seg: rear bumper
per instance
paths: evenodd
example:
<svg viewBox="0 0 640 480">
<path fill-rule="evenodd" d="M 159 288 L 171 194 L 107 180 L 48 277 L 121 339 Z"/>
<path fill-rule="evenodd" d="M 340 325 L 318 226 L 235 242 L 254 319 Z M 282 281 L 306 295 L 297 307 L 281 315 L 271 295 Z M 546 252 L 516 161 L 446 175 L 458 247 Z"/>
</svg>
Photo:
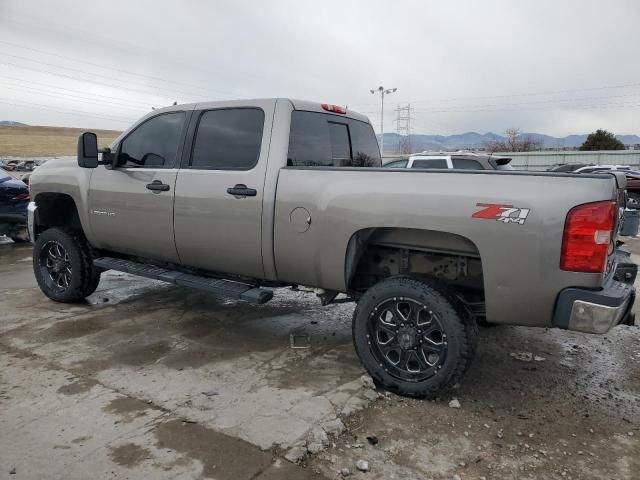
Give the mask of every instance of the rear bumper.
<svg viewBox="0 0 640 480">
<path fill-rule="evenodd" d="M 614 326 L 622 323 L 627 324 L 633 324 L 635 315 L 631 312 L 635 299 L 635 291 L 633 284 L 623 283 L 612 278 L 604 285 L 602 289 L 597 291 L 578 288 L 567 288 L 559 294 L 556 305 L 553 322 L 556 327 L 588 333 L 602 334 L 607 332 Z"/>
</svg>

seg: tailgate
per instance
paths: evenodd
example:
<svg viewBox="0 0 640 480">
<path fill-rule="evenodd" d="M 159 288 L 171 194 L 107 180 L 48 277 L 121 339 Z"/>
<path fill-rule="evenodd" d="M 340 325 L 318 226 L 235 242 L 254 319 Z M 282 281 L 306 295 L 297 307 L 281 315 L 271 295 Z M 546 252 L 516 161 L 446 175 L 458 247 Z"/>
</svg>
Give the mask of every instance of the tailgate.
<svg viewBox="0 0 640 480">
<path fill-rule="evenodd" d="M 616 218 L 616 223 L 613 229 L 605 278 L 607 279 L 614 274 L 617 262 L 616 257 L 616 249 L 619 233 L 622 226 L 624 215 L 624 211 L 627 201 L 627 195 L 626 191 L 627 179 L 623 172 L 611 172 L 610 175 L 614 176 L 616 183 L 616 194 L 617 210 L 618 214 Z"/>
</svg>

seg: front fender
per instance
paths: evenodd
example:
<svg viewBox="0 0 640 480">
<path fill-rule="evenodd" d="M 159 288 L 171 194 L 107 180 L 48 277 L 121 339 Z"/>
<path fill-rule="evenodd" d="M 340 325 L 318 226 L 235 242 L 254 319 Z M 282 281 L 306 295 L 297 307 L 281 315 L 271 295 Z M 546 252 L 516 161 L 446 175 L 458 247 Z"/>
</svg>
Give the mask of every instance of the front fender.
<svg viewBox="0 0 640 480">
<path fill-rule="evenodd" d="M 47 198 L 47 194 L 61 194 L 70 197 L 75 204 L 80 222 L 85 236 L 91 241 L 91 233 L 88 208 L 88 193 L 93 169 L 79 167 L 75 159 L 64 158 L 49 160 L 49 161 L 35 170 L 30 179 L 30 185 L 31 197 L 38 208 Z"/>
</svg>

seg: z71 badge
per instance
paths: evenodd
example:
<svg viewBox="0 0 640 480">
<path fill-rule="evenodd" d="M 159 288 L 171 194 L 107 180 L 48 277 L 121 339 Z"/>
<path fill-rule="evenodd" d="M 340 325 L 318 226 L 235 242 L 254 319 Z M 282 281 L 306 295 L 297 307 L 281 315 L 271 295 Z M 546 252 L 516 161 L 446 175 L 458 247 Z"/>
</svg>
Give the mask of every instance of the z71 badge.
<svg viewBox="0 0 640 480">
<path fill-rule="evenodd" d="M 477 203 L 476 206 L 485 208 L 474 213 L 471 217 L 476 218 L 494 220 L 504 223 L 514 223 L 522 225 L 524 224 L 531 209 L 523 208 L 517 208 L 512 205 L 494 204 Z"/>
</svg>

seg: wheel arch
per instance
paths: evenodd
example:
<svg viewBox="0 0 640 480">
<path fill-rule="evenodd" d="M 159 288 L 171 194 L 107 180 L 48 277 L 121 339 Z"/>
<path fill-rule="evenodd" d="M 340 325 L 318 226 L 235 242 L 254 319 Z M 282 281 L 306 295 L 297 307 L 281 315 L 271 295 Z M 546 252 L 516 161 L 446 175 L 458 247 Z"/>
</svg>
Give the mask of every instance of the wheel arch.
<svg viewBox="0 0 640 480">
<path fill-rule="evenodd" d="M 44 230 L 53 227 L 61 227 L 70 228 L 81 231 L 84 233 L 85 229 L 80 216 L 75 199 L 70 195 L 66 193 L 54 192 L 43 192 L 38 194 L 33 200 L 37 206 L 34 217 L 34 234 L 36 239 Z"/>
<path fill-rule="evenodd" d="M 388 277 L 396 274 L 421 275 L 431 277 L 437 280 L 445 279 L 454 284 L 459 283 L 474 287 L 479 290 L 484 290 L 484 284 L 480 251 L 473 241 L 466 237 L 454 233 L 425 229 L 386 227 L 361 229 L 352 235 L 348 243 L 345 255 L 345 284 L 348 290 L 359 289 L 358 275 L 371 268 L 380 255 L 396 255 L 396 259 L 388 259 L 392 263 L 397 262 L 397 269 L 390 265 L 378 270 L 378 277 Z M 473 275 L 472 281 L 456 281 L 455 272 L 465 276 Z M 373 250 L 376 250 L 376 258 L 366 258 Z M 444 262 L 451 262 L 451 268 L 445 268 Z M 456 267 L 460 271 L 453 271 Z M 468 268 L 472 264 L 472 269 Z"/>
</svg>

